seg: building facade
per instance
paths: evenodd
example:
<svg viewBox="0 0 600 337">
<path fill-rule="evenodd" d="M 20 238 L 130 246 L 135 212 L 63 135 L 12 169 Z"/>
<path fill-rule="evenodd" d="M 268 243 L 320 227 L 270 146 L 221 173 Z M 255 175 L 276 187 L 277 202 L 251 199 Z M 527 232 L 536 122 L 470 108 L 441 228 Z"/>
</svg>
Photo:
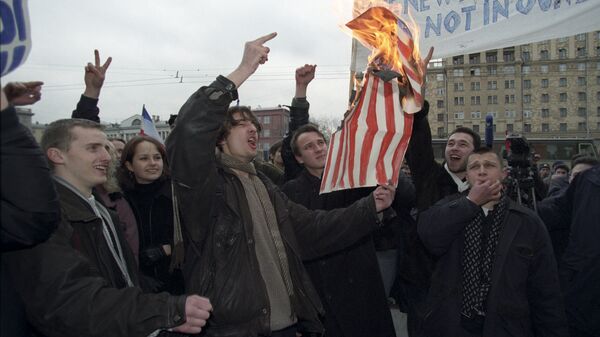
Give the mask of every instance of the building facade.
<svg viewBox="0 0 600 337">
<path fill-rule="evenodd" d="M 262 151 L 264 160 L 268 160 L 268 152 L 271 146 L 277 142 L 282 140 L 288 130 L 289 118 L 290 114 L 288 109 L 279 105 L 278 107 L 268 108 L 257 107 L 252 110 L 262 127 L 262 131 L 259 140 L 258 150 Z"/>
<path fill-rule="evenodd" d="M 503 137 L 506 131 L 534 138 L 600 138 L 600 30 L 568 37 L 506 48 L 456 56 L 431 62 L 428 69 L 426 98 L 430 103 L 429 120 L 433 137 L 443 138 L 456 127 L 463 126 L 469 127 L 484 135 L 486 115 L 494 115 L 495 138 Z"/>
</svg>

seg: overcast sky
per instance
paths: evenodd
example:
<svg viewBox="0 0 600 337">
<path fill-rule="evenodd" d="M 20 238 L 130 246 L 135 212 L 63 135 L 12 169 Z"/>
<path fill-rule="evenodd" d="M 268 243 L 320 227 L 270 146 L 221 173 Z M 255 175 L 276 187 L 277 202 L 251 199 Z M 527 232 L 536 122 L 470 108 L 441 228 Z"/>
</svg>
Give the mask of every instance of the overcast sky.
<svg viewBox="0 0 600 337">
<path fill-rule="evenodd" d="M 12 73 L 2 78 L 2 82 L 15 81 L 40 80 L 45 81 L 42 100 L 31 107 L 35 115 L 32 120 L 45 123 L 61 118 L 68 118 L 83 90 L 83 69 L 86 62 L 93 62 L 93 49 L 98 48 L 103 62 L 109 56 L 114 57 L 100 98 L 101 118 L 104 122 L 118 122 L 140 112 L 143 103 L 151 114 L 158 115 L 164 120 L 172 113 L 177 113 L 180 107 L 197 88 L 210 82 L 219 74 L 226 75 L 237 66 L 241 58 L 244 42 L 274 31 L 280 34 L 266 45 L 271 48 L 268 63 L 260 68 L 239 90 L 241 104 L 266 107 L 289 104 L 294 93 L 294 69 L 306 63 L 317 64 L 317 75 L 308 92 L 312 115 L 318 116 L 342 118 L 347 104 L 350 61 L 351 38 L 339 27 L 350 19 L 352 0 L 304 0 L 300 1 L 264 0 L 247 1 L 201 0 L 113 0 L 93 1 L 71 0 L 28 0 L 32 33 L 32 49 L 25 64 Z"/>
</svg>

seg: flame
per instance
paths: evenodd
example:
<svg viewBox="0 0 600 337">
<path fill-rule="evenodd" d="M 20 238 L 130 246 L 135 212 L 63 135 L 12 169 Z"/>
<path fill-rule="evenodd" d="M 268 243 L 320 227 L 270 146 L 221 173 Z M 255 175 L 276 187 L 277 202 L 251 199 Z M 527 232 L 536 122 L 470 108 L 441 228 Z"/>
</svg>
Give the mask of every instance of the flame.
<svg viewBox="0 0 600 337">
<path fill-rule="evenodd" d="M 372 49 L 372 53 L 368 60 L 370 65 L 380 69 L 389 69 L 405 75 L 399 53 L 397 40 L 398 22 L 398 16 L 394 13 L 402 13 L 402 6 L 399 4 L 390 4 L 384 1 L 378 2 L 376 7 L 371 3 L 356 1 L 353 13 L 355 18 L 345 25 L 352 30 L 353 36 L 368 48 Z M 419 67 L 414 66 L 420 62 L 419 40 L 420 30 L 409 10 L 408 15 L 408 20 L 402 20 L 408 28 L 412 35 L 413 39 L 413 44 L 412 57 L 408 62 L 413 63 L 411 67 L 419 72 Z"/>
</svg>

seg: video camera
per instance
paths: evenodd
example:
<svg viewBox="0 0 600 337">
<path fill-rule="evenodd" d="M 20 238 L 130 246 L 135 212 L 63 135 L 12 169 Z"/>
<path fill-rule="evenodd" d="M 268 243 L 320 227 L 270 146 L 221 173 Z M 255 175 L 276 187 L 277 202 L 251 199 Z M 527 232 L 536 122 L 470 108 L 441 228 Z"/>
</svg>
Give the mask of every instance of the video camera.
<svg viewBox="0 0 600 337">
<path fill-rule="evenodd" d="M 511 134 L 506 137 L 506 149 L 505 158 L 508 164 L 508 173 L 506 183 L 508 195 L 519 203 L 535 210 L 536 209 L 535 190 L 535 182 L 534 178 L 535 172 L 533 169 L 531 149 L 525 137 L 517 134 Z"/>
</svg>

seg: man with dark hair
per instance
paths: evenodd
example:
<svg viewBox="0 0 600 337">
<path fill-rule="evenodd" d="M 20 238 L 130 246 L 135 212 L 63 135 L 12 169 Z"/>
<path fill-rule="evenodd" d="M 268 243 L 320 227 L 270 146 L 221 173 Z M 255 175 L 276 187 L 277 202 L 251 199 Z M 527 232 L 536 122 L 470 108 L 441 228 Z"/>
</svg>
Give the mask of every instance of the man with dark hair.
<svg viewBox="0 0 600 337">
<path fill-rule="evenodd" d="M 532 211 L 510 200 L 503 192 L 502 181 L 506 176 L 500 157 L 490 149 L 482 148 L 468 155 L 466 177 L 470 187 L 467 191 L 448 196 L 420 214 L 418 222 L 418 234 L 430 253 L 439 258 L 435 265 L 427 302 L 428 314 L 424 321 L 424 336 L 431 336 L 568 336 L 565 314 L 562 303 L 556 265 L 549 236 L 543 223 Z"/>
<path fill-rule="evenodd" d="M 283 172 L 284 168 L 283 159 L 282 161 L 281 153 L 282 141 L 278 141 L 271 146 L 269 150 L 269 160 L 271 164 L 272 164 Z"/>
<path fill-rule="evenodd" d="M 171 114 L 167 122 L 171 130 L 174 128 L 175 128 L 178 115 L 176 114 Z"/>
<path fill-rule="evenodd" d="M 186 258 L 183 269 L 187 291 L 197 292 L 210 298 L 214 308 L 205 336 L 296 336 L 297 331 L 304 336 L 320 335 L 324 331 L 318 317 L 323 309 L 302 264 L 302 259 L 315 258 L 346 247 L 379 226 L 377 214 L 390 206 L 393 199 L 393 186 L 381 186 L 371 195 L 358 201 L 349 208 L 330 211 L 311 211 L 290 201 L 268 178 L 256 170 L 252 162 L 257 153 L 260 126 L 249 109 L 241 107 L 227 108 L 237 97 L 237 90 L 268 58 L 269 48 L 263 45 L 277 35 L 273 33 L 246 43 L 240 66 L 226 77 L 220 75 L 212 84 L 201 88 L 190 97 L 179 112 L 180 123 L 167 140 L 167 148 L 186 237 Z"/>
<path fill-rule="evenodd" d="M 7 256 L 5 260 L 15 280 L 15 287 L 24 301 L 32 325 L 47 336 L 147 336 L 161 329 L 170 329 L 185 333 L 198 333 L 204 325 L 211 309 L 210 300 L 196 296 L 171 296 L 167 293 L 155 294 L 141 294 L 136 263 L 120 229 L 116 215 L 105 208 L 92 194 L 92 189 L 106 181 L 110 156 L 107 150 L 108 141 L 101 124 L 85 119 L 64 119 L 53 122 L 46 128 L 41 144 L 53 172 L 56 188 L 59 196 L 62 218 L 58 229 L 48 241 L 32 249 L 13 253 Z"/>
</svg>

